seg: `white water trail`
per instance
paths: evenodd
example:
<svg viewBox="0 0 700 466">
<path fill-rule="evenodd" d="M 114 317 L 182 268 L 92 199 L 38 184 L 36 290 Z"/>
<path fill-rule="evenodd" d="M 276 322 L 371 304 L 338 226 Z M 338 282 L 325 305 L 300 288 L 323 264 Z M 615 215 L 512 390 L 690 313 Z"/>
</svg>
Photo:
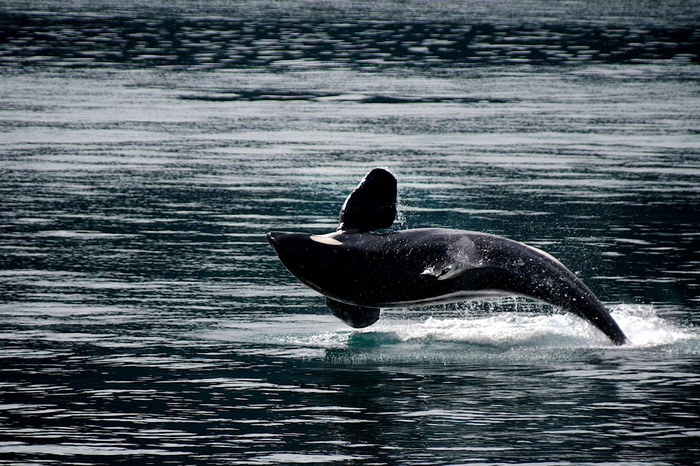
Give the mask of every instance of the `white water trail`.
<svg viewBox="0 0 700 466">
<path fill-rule="evenodd" d="M 608 338 L 589 323 L 571 314 L 564 313 L 539 314 L 516 312 L 493 312 L 476 316 L 444 317 L 429 317 L 422 322 L 386 319 L 375 326 L 363 331 L 369 333 L 374 332 L 393 333 L 398 341 L 406 342 L 429 341 L 456 342 L 469 344 L 499 346 L 568 347 L 599 347 L 612 345 Z M 673 344 L 685 340 L 700 339 L 698 332 L 691 328 L 684 328 L 673 322 L 659 316 L 654 306 L 621 304 L 612 308 L 611 314 L 628 337 L 630 344 L 625 347 L 644 348 Z"/>
</svg>

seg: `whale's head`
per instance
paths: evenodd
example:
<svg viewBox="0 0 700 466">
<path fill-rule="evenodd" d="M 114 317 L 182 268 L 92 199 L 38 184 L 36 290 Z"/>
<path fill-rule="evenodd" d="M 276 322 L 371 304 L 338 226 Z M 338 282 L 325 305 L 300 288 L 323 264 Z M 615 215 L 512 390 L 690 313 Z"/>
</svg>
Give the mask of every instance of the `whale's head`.
<svg viewBox="0 0 700 466">
<path fill-rule="evenodd" d="M 341 231 L 324 235 L 287 232 L 269 232 L 267 237 L 282 263 L 296 278 L 325 296 L 327 305 L 335 316 L 354 328 L 361 328 L 371 325 L 379 319 L 380 309 L 376 307 L 367 307 L 338 300 L 348 299 L 348 290 L 352 290 L 349 295 L 362 296 L 362 292 L 357 290 L 352 284 L 358 274 L 355 263 L 351 259 L 355 250 L 352 237 Z M 381 243 L 381 238 L 372 235 L 368 241 L 377 240 Z"/>
<path fill-rule="evenodd" d="M 356 273 L 353 268 L 353 242 L 350 237 L 360 234 L 391 227 L 396 216 L 397 184 L 393 175 L 385 169 L 378 168 L 369 172 L 354 191 L 347 198 L 340 212 L 337 232 L 322 235 L 288 232 L 269 232 L 267 237 L 282 263 L 294 276 L 307 285 L 329 297 L 338 297 L 338 290 L 347 288 L 347 281 Z M 367 236 L 376 239 L 374 235 Z"/>
<path fill-rule="evenodd" d="M 312 247 L 310 235 L 305 233 L 285 232 L 276 231 L 267 233 L 267 239 L 275 251 L 282 263 L 289 269 L 290 265 L 300 262 L 298 259 L 305 256 L 313 256 L 311 249 Z"/>
<path fill-rule="evenodd" d="M 341 243 L 331 235 L 315 235 L 306 233 L 286 232 L 271 232 L 267 234 L 267 238 L 283 265 L 297 278 L 309 286 L 319 291 L 327 289 L 329 285 L 328 281 L 332 278 L 330 267 L 337 262 L 336 249 Z"/>
</svg>

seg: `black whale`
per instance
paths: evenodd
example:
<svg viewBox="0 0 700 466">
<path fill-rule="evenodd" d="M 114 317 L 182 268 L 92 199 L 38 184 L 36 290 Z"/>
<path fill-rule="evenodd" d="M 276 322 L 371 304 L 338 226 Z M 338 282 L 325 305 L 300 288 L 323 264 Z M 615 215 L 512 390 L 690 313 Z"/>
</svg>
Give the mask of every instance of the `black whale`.
<svg viewBox="0 0 700 466">
<path fill-rule="evenodd" d="M 419 306 L 493 296 L 522 295 L 550 303 L 572 312 L 592 323 L 619 346 L 627 341 L 624 334 L 594 293 L 558 260 L 543 251 L 509 239 L 484 233 L 446 229 L 415 229 L 379 234 L 370 231 L 390 227 L 396 215 L 396 179 L 385 169 L 373 169 L 346 201 L 340 215 L 340 226 L 337 232 L 321 235 L 301 233 L 271 232 L 267 236 L 283 264 L 299 280 L 326 297 L 326 301 L 333 314 L 351 326 L 358 328 L 369 326 L 379 319 L 380 308 Z"/>
</svg>

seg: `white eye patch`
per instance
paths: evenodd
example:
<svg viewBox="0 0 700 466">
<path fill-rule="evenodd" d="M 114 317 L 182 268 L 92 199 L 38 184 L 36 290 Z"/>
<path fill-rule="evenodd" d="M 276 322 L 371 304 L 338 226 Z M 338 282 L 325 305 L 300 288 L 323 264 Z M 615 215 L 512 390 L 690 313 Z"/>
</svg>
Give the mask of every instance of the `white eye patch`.
<svg viewBox="0 0 700 466">
<path fill-rule="evenodd" d="M 319 243 L 325 244 L 328 245 L 335 246 L 344 244 L 336 239 L 323 235 L 312 235 L 311 234 L 310 239 Z"/>
</svg>

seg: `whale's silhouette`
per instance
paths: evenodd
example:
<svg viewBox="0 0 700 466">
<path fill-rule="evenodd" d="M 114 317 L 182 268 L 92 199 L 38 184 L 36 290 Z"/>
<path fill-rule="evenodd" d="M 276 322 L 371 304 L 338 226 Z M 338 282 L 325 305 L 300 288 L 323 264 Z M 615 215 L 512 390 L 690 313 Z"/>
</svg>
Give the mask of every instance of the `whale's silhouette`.
<svg viewBox="0 0 700 466">
<path fill-rule="evenodd" d="M 396 215 L 397 182 L 393 175 L 383 168 L 377 168 L 369 172 L 347 199 L 341 211 L 338 231 L 321 235 L 272 231 L 267 237 L 285 267 L 299 280 L 326 297 L 326 303 L 334 315 L 353 327 L 358 328 L 369 326 L 378 320 L 381 308 L 407 307 L 445 303 L 492 296 L 519 295 L 537 299 L 568 310 L 589 321 L 619 346 L 627 341 L 623 332 L 597 297 L 585 284 L 554 257 L 538 249 L 510 239 L 485 233 L 447 229 L 413 229 L 381 233 L 371 232 L 391 227 Z"/>
</svg>

